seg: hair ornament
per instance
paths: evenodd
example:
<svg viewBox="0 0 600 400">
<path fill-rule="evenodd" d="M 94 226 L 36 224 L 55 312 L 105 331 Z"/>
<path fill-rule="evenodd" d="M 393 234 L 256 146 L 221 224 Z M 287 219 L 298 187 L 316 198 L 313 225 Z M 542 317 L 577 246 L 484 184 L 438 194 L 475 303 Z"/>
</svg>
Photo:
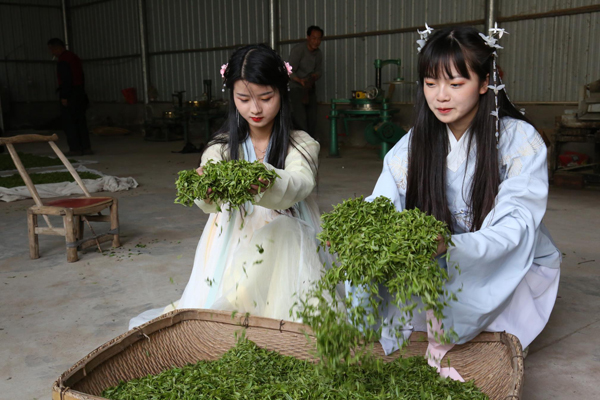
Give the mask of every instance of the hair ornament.
<svg viewBox="0 0 600 400">
<path fill-rule="evenodd" d="M 503 34 L 509 34 L 506 30 L 502 28 L 498 28 L 498 25 L 496 21 L 495 24 L 494 28 L 489 29 L 491 35 L 498 34 L 498 39 L 502 38 Z"/>
<path fill-rule="evenodd" d="M 505 86 L 506 85 L 502 84 L 497 86 L 495 85 L 489 85 L 487 86 L 488 88 L 493 90 L 496 95 L 497 95 L 500 90 L 504 89 Z"/>
<path fill-rule="evenodd" d="M 498 39 L 494 38 L 491 33 L 489 36 L 482 34 L 484 33 L 479 33 L 479 34 L 488 46 L 494 48 L 499 49 L 503 49 L 503 47 L 498 44 L 497 43 Z M 492 30 L 491 28 L 490 31 Z"/>
<path fill-rule="evenodd" d="M 496 61 L 498 56 L 496 50 L 493 51 L 493 68 L 492 72 L 493 84 L 487 86 L 494 91 L 495 101 L 495 110 L 490 113 L 495 119 L 495 126 L 496 148 L 499 149 L 499 118 L 500 120 L 498 104 L 498 92 L 505 89 L 505 85 L 502 82 L 499 76 Z M 489 28 L 489 35 L 484 35 L 483 33 L 479 33 L 487 46 L 496 49 L 502 49 L 503 47 L 498 44 L 498 40 L 505 34 L 509 34 L 506 30 L 498 27 L 497 23 L 495 23 L 493 28 Z"/>
<path fill-rule="evenodd" d="M 225 80 L 225 73 L 227 69 L 228 65 L 228 63 L 226 63 L 221 66 L 220 73 L 223 80 L 223 83 L 222 92 L 225 92 L 226 83 Z"/>
<path fill-rule="evenodd" d="M 223 80 L 224 80 L 223 85 L 222 92 L 226 91 L 225 90 L 226 85 L 225 80 L 225 73 L 228 67 L 228 63 L 226 63 L 221 66 L 220 70 L 220 74 Z M 292 73 L 292 67 L 288 62 L 284 62 L 285 67 L 288 75 L 289 77 Z"/>
<path fill-rule="evenodd" d="M 286 61 L 284 62 L 287 72 L 287 73 L 289 77 L 292 73 L 292 69 L 293 69 L 291 65 Z"/>
<path fill-rule="evenodd" d="M 420 39 L 415 42 L 419 45 L 418 50 L 419 53 L 425 45 L 427 41 L 429 36 L 433 31 L 431 27 L 430 28 L 426 22 L 425 25 L 426 29 L 422 31 L 417 30 L 418 34 L 420 35 Z"/>
</svg>

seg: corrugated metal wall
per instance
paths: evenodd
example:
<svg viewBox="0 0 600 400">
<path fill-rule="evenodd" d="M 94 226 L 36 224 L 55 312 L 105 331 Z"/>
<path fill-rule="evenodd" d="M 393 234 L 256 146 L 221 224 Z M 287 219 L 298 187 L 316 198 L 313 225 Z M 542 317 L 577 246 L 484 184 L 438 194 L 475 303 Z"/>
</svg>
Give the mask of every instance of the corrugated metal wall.
<svg viewBox="0 0 600 400">
<path fill-rule="evenodd" d="M 548 12 L 553 10 L 566 9 L 595 5 L 600 3 L 596 0 L 532 0 L 520 1 L 500 0 L 498 3 L 499 11 L 502 16 L 517 15 Z"/>
<path fill-rule="evenodd" d="M 158 90 L 160 100 L 171 100 L 171 92 L 185 90 L 185 99 L 194 99 L 203 95 L 203 79 L 211 79 L 213 95 L 221 98 L 221 78 L 219 72 L 220 66 L 226 63 L 233 48 L 239 45 L 269 41 L 268 0 L 207 0 L 203 1 L 187 0 L 168 2 L 161 0 L 147 0 L 148 50 L 150 54 L 149 64 L 151 85 Z M 174 51 L 187 51 L 171 54 Z"/>
<path fill-rule="evenodd" d="M 535 101 L 548 102 L 577 101 L 580 86 L 600 78 L 600 54 L 598 50 L 600 45 L 600 12 L 502 23 L 502 26 L 511 34 L 502 38 L 503 49 L 499 54 L 499 62 L 505 72 L 505 79 L 509 93 L 515 101 Z M 573 1 L 574 4 L 599 3 L 598 1 Z M 511 15 L 524 12 L 520 10 L 505 10 Z M 536 2 L 538 6 L 548 7 L 545 2 Z M 557 1 L 559 6 L 564 7 L 563 1 Z M 537 13 L 540 8 L 532 8 Z"/>
<path fill-rule="evenodd" d="M 321 46 L 325 58 L 324 77 L 318 84 L 320 101 L 350 96 L 351 91 L 373 85 L 375 77 L 374 59 L 402 59 L 401 75 L 407 80 L 416 79 L 416 28 L 426 21 L 432 26 L 470 21 L 483 30 L 485 0 L 402 0 L 279 0 L 280 54 L 286 59 L 292 46 L 305 37 L 305 29 L 312 24 L 322 26 L 327 37 Z M 600 34 L 600 0 L 500 0 L 498 14 L 501 25 L 511 34 L 503 38 L 499 61 L 504 71 L 509 93 L 514 101 L 556 102 L 577 101 L 578 86 L 600 78 L 600 52 L 596 51 Z M 237 45 L 269 41 L 268 0 L 145 0 L 147 23 L 150 84 L 156 88 L 162 101 L 170 101 L 172 91 L 186 90 L 186 99 L 202 96 L 204 79 L 212 79 L 214 95 L 221 96 L 219 69 Z M 142 90 L 137 0 L 70 0 L 72 49 L 84 60 L 89 95 L 95 101 L 122 101 L 121 88 L 136 86 L 141 100 Z M 48 61 L 45 43 L 49 37 L 62 36 L 60 0 L 9 0 L 14 3 L 39 5 L 24 7 L 0 4 L 0 55 L 4 59 Z M 54 65 L 50 63 L 6 62 L 0 59 L 0 82 L 8 80 L 13 101 L 54 100 Z M 395 101 L 410 102 L 414 97 L 415 85 L 396 86 Z M 596 7 L 590 12 L 559 16 L 544 13 L 588 6 Z M 390 65 L 383 68 L 383 83 L 396 76 L 396 67 Z"/>
<path fill-rule="evenodd" d="M 51 37 L 62 37 L 62 15 L 60 7 L 60 0 L 12 0 L 1 2 L 0 7 L 0 84 L 9 95 L 11 101 L 29 102 L 34 101 L 47 101 L 56 99 L 55 91 L 56 85 L 55 65 L 52 61 L 46 43 Z"/>
<path fill-rule="evenodd" d="M 77 0 L 70 2 L 71 36 L 71 49 L 79 55 L 84 62 L 84 69 L 86 77 L 86 88 L 90 98 L 94 101 L 123 101 L 122 88 L 136 87 L 141 92 L 142 85 L 139 32 L 139 20 L 137 4 L 137 0 L 117 0 L 95 3 L 91 0 Z"/>
<path fill-rule="evenodd" d="M 242 44 L 268 41 L 268 0 L 250 0 L 241 2 L 237 0 L 180 0 L 176 1 L 146 0 L 147 48 L 149 59 L 150 84 L 158 91 L 158 100 L 171 101 L 173 91 L 186 90 L 185 99 L 200 98 L 204 92 L 203 79 L 213 80 L 212 91 L 217 96 L 221 96 L 219 67 L 226 62 L 233 48 Z M 121 89 L 132 86 L 138 88 L 138 98 L 142 99 L 141 67 L 139 33 L 139 17 L 136 0 L 121 0 L 96 3 L 92 0 L 76 0 L 71 2 L 71 12 L 73 48 L 84 61 L 89 95 L 95 101 L 122 101 Z M 93 59 L 114 57 L 106 62 Z"/>
<path fill-rule="evenodd" d="M 320 25 L 330 38 L 322 42 L 321 48 L 324 54 L 324 78 L 318 83 L 319 101 L 328 101 L 332 98 L 349 97 L 352 90 L 363 89 L 375 83 L 374 59 L 401 58 L 403 67 L 401 72 L 406 80 L 416 80 L 417 31 L 352 38 L 334 38 L 339 35 L 347 35 L 420 26 L 426 22 L 431 25 L 480 21 L 474 26 L 482 31 L 485 14 L 485 0 L 463 0 L 455 1 L 431 0 L 409 1 L 377 0 L 366 1 L 360 0 L 289 0 L 281 2 L 280 40 L 285 41 L 305 37 L 305 28 L 312 24 Z M 503 68 L 508 91 L 514 101 L 529 102 L 555 102 L 577 101 L 578 89 L 581 85 L 600 78 L 600 54 L 598 50 L 600 33 L 600 12 L 504 22 L 500 25 L 511 34 L 502 38 L 503 49 L 499 53 L 499 63 Z M 498 14 L 499 19 L 595 5 L 600 4 L 599 0 L 534 0 L 516 1 L 500 0 Z M 395 87 L 394 101 L 409 102 L 414 98 L 415 86 L 404 85 Z M 388 81 L 396 75 L 395 66 L 384 66 L 382 81 Z M 294 44 L 286 44 L 280 47 L 281 54 L 286 58 Z"/>
<path fill-rule="evenodd" d="M 416 80 L 415 70 L 417 55 L 415 42 L 418 38 L 416 28 L 410 32 L 351 38 L 331 39 L 331 36 L 358 34 L 366 32 L 393 30 L 423 25 L 426 21 L 430 24 L 456 23 L 468 20 L 484 19 L 483 0 L 465 0 L 452 2 L 437 0 L 405 1 L 381 0 L 335 0 L 321 1 L 287 0 L 280 3 L 280 41 L 284 41 L 306 37 L 306 27 L 314 24 L 320 26 L 330 38 L 322 42 L 321 47 L 324 57 L 324 76 L 317 84 L 319 101 L 328 101 L 332 98 L 350 97 L 352 90 L 359 90 L 375 84 L 374 59 L 402 59 L 401 75 L 406 80 Z M 415 93 L 415 85 L 400 85 L 395 88 L 394 101 L 411 102 Z M 397 76 L 397 68 L 393 64 L 382 68 L 382 82 L 389 81 Z M 286 59 L 295 43 L 282 45 L 279 50 Z"/>
</svg>

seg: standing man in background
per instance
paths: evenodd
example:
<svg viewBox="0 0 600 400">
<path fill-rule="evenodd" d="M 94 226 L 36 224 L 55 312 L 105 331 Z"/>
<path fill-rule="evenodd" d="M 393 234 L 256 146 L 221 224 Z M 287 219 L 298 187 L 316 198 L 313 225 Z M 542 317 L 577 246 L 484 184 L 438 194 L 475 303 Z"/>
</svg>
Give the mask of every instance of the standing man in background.
<svg viewBox="0 0 600 400">
<path fill-rule="evenodd" d="M 289 62 L 292 68 L 290 87 L 290 99 L 295 127 L 305 131 L 315 138 L 316 134 L 317 99 L 315 82 L 322 77 L 322 62 L 323 58 L 321 50 L 319 48 L 324 32 L 319 26 L 310 26 L 307 30 L 307 37 L 306 42 L 300 43 L 292 48 L 289 58 Z"/>
<path fill-rule="evenodd" d="M 84 82 L 84 75 L 81 61 L 76 54 L 66 49 L 64 42 L 60 39 L 54 38 L 48 41 L 48 46 L 51 53 L 56 57 L 58 62 L 57 66 L 58 88 L 61 105 L 61 112 L 63 127 L 67 137 L 69 148 L 68 156 L 87 155 L 93 154 L 91 147 L 88 128 L 85 115 L 89 102 L 88 98 L 85 92 Z"/>
</svg>

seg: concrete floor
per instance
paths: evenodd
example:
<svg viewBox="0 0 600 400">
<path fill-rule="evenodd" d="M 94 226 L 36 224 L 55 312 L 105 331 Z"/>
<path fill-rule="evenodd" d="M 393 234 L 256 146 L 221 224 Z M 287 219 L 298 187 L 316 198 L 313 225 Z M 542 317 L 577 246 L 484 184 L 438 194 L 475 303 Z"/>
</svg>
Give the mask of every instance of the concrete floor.
<svg viewBox="0 0 600 400">
<path fill-rule="evenodd" d="M 172 154 L 172 150 L 180 150 L 184 142 L 144 142 L 139 135 L 113 137 L 94 137 L 92 142 L 97 155 L 82 157 L 99 161 L 94 167 L 106 173 L 122 177 L 132 176 L 141 184 L 137 189 L 114 194 L 119 200 L 122 248 L 101 254 L 91 249 L 82 254 L 79 262 L 67 264 L 63 238 L 50 236 L 40 237 L 41 259 L 31 261 L 28 256 L 26 209 L 33 204 L 32 200 L 0 204 L 0 286 L 0 360 L 0 399 L 50 399 L 51 384 L 61 373 L 98 346 L 126 331 L 129 319 L 144 310 L 165 305 L 179 298 L 191 271 L 195 249 L 206 219 L 198 209 L 174 205 L 176 171 L 196 167 L 198 154 Z M 524 399 L 600 399 L 600 334 L 600 237 L 600 190 L 571 191 L 552 187 L 545 221 L 564 256 L 559 297 L 547 328 L 532 345 L 526 362 Z M 322 211 L 329 211 L 332 205 L 354 195 L 370 194 L 381 168 L 381 163 L 374 150 L 342 149 L 342 158 L 328 159 L 324 148 L 321 161 L 318 201 Z M 47 153 L 47 146 L 31 145 L 21 150 L 37 153 Z"/>
</svg>

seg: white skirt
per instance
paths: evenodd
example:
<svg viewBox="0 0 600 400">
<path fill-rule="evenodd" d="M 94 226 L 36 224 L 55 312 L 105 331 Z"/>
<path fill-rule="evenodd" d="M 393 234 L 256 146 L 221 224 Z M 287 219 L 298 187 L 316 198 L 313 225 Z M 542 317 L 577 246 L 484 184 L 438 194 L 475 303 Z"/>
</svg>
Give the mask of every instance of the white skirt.
<svg viewBox="0 0 600 400">
<path fill-rule="evenodd" d="M 196 252 L 194 264 L 190 279 L 180 300 L 166 307 L 146 311 L 130 321 L 129 330 L 174 309 L 195 308 L 223 310 L 291 321 L 297 320 L 290 311 L 294 305 L 322 275 L 325 266 L 331 265 L 331 256 L 323 251 L 318 252 L 316 235 L 320 228 L 320 218 L 317 204 L 311 197 L 297 205 L 296 216 L 291 216 L 290 212 L 281 213 L 258 206 L 249 206 L 245 217 L 238 211 L 211 214 L 202 234 Z"/>
</svg>

